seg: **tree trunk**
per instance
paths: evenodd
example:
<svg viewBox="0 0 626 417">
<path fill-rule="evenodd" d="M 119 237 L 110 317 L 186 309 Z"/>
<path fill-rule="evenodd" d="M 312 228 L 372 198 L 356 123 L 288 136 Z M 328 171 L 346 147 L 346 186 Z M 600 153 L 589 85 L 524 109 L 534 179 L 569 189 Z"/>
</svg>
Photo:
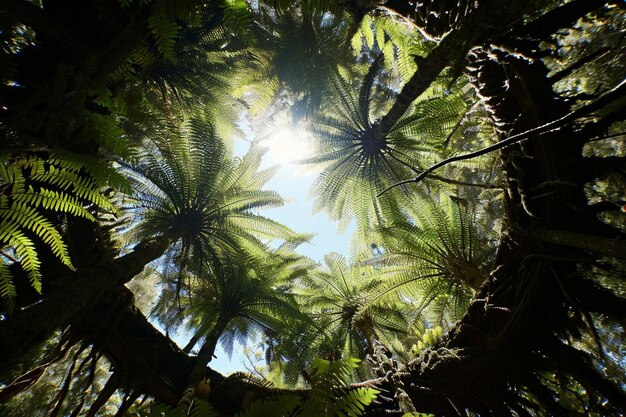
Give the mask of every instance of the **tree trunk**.
<svg viewBox="0 0 626 417">
<path fill-rule="evenodd" d="M 205 377 L 208 363 L 212 360 L 219 338 L 225 330 L 230 320 L 220 316 L 212 330 L 206 338 L 197 356 L 196 356 L 194 365 L 187 379 L 186 388 L 178 405 L 184 410 L 188 410 L 192 403 L 197 388 L 200 383 Z"/>
<path fill-rule="evenodd" d="M 591 252 L 606 256 L 610 256 L 622 259 L 626 259 L 626 241 L 615 239 L 609 239 L 604 237 L 564 230 L 546 229 L 539 229 L 532 232 L 532 235 L 545 242 L 553 244 L 566 246 L 583 249 L 587 250 Z"/>
<path fill-rule="evenodd" d="M 417 57 L 418 68 L 416 72 L 403 88 L 396 98 L 392 107 L 380 121 L 375 133 L 377 138 L 384 138 L 398 121 L 406 112 L 412 102 L 428 88 L 445 67 L 451 66 L 456 69 L 461 64 L 469 50 L 481 42 L 500 32 L 509 25 L 520 20 L 525 11 L 535 11 L 544 1 L 519 1 L 487 0 L 469 14 L 462 25 L 445 36 L 437 46 L 424 58 Z"/>
<path fill-rule="evenodd" d="M 114 417 L 125 417 L 127 412 L 133 404 L 141 395 L 138 391 L 133 390 L 125 396 L 116 413 Z"/>
<path fill-rule="evenodd" d="M 165 237 L 157 237 L 142 242 L 130 253 L 113 260 L 102 266 L 93 268 L 80 268 L 68 278 L 67 284 L 54 291 L 39 303 L 20 311 L 16 312 L 6 320 L 0 321 L 0 338 L 3 342 L 0 346 L 0 369 L 4 369 L 27 354 L 31 348 L 47 338 L 56 330 L 67 324 L 71 317 L 87 307 L 96 303 L 101 296 L 111 289 L 125 284 L 141 271 L 150 262 L 160 257 L 169 247 L 169 239 Z"/>
<path fill-rule="evenodd" d="M 86 417 L 95 417 L 96 414 L 106 403 L 119 387 L 119 379 L 115 372 L 109 377 L 107 382 L 98 395 L 96 399 L 89 409 L 85 416 Z"/>
<path fill-rule="evenodd" d="M 183 351 L 187 354 L 189 354 L 193 349 L 198 342 L 202 337 L 202 332 L 198 331 L 192 337 L 185 347 L 184 346 Z"/>
<path fill-rule="evenodd" d="M 206 338 L 196 357 L 194 366 L 191 371 L 188 378 L 187 385 L 189 387 L 195 387 L 204 378 L 206 367 L 212 359 L 219 339 L 227 327 L 230 320 L 226 318 L 219 318 L 215 326 Z"/>
</svg>

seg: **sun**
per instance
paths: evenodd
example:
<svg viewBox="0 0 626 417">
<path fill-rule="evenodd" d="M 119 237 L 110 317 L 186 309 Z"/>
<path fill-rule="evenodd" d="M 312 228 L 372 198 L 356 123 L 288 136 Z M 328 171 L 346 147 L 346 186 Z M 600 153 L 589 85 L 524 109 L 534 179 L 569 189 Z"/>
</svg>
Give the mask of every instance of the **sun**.
<svg viewBox="0 0 626 417">
<path fill-rule="evenodd" d="M 273 163 L 283 165 L 294 164 L 298 161 L 307 157 L 310 155 L 310 139 L 308 134 L 304 129 L 296 127 L 285 128 L 269 135 L 261 143 L 268 148 L 268 156 Z"/>
</svg>

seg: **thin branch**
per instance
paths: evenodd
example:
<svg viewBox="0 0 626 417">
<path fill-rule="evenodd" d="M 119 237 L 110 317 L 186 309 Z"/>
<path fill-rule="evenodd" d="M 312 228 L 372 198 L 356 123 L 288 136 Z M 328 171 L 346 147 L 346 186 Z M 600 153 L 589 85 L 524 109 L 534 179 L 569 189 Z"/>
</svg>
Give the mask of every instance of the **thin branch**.
<svg viewBox="0 0 626 417">
<path fill-rule="evenodd" d="M 444 177 L 432 174 L 430 178 L 449 184 L 465 186 L 469 186 L 482 188 L 489 189 L 503 189 L 505 186 L 501 185 L 485 183 L 472 183 L 451 179 Z M 393 154 L 391 148 L 385 153 L 397 162 L 410 169 L 417 174 L 421 173 L 417 168 L 400 159 Z"/>
<path fill-rule="evenodd" d="M 574 120 L 591 113 L 604 107 L 613 101 L 626 96 L 626 79 L 592 103 L 581 107 L 556 120 L 512 136 L 497 143 L 477 151 L 448 158 L 430 167 L 413 179 L 406 180 L 392 185 L 383 190 L 378 196 L 379 197 L 391 189 L 400 186 L 413 182 L 418 183 L 437 169 L 454 162 L 471 159 L 502 149 L 530 138 L 546 134 L 557 130 Z"/>
<path fill-rule="evenodd" d="M 617 137 L 626 135 L 626 132 L 621 132 L 617 133 L 605 136 L 598 137 L 587 140 L 587 143 L 593 142 L 601 140 L 611 139 Z"/>
<path fill-rule="evenodd" d="M 3 256 L 9 260 L 15 263 L 19 263 L 19 260 L 14 257 L 3 251 L 0 251 L 0 255 Z"/>
<path fill-rule="evenodd" d="M 593 61 L 607 54 L 611 49 L 607 47 L 603 47 L 583 57 L 573 64 L 549 77 L 548 79 L 551 83 L 555 83 L 569 76 L 574 72 Z"/>
</svg>

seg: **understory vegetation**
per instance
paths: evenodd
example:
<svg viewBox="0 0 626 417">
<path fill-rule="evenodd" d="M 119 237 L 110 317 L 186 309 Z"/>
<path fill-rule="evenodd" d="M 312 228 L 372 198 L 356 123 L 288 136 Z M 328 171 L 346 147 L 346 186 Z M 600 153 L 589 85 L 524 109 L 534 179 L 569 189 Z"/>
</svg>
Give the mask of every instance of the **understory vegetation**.
<svg viewBox="0 0 626 417">
<path fill-rule="evenodd" d="M 394 0 L 2 0 L 0 6 L 0 414 L 10 416 L 72 417 L 85 416 L 299 416 L 622 416 L 626 411 L 626 139 L 626 4 L 617 0 L 446 0 L 413 2 Z M 329 245 L 322 263 L 302 254 L 313 237 L 263 213 L 287 203 L 269 184 L 280 168 L 269 166 L 264 159 L 276 136 L 302 133 L 291 152 L 307 151 L 297 162 L 317 176 L 310 191 L 316 211 L 325 212 L 340 230 L 354 230 L 348 255 Z M 211 367 L 219 345 L 226 353 L 241 345 L 251 358 L 248 370 L 224 376 Z"/>
</svg>

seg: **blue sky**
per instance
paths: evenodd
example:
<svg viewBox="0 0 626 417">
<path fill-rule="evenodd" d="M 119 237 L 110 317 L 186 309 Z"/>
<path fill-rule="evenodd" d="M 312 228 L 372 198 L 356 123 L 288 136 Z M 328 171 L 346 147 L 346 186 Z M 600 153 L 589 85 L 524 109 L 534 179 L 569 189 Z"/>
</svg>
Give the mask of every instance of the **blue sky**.
<svg viewBox="0 0 626 417">
<path fill-rule="evenodd" d="M 265 156 L 263 167 L 278 165 L 279 169 L 274 178 L 264 188 L 277 191 L 288 201 L 284 206 L 262 211 L 261 214 L 288 226 L 297 232 L 315 234 L 310 244 L 304 244 L 299 248 L 299 252 L 322 264 L 324 255 L 330 252 L 338 252 L 348 256 L 351 235 L 355 229 L 355 225 L 351 224 L 344 233 L 339 233 L 336 224 L 323 212 L 313 214 L 314 198 L 309 195 L 309 191 L 316 177 L 314 173 L 306 172 L 303 167 L 293 162 L 305 156 L 306 150 L 306 138 L 298 137 L 298 132 L 284 131 L 279 133 L 267 144 L 269 149 Z M 216 353 L 216 358 L 209 364 L 212 368 L 226 374 L 236 371 L 245 370 L 250 364 L 243 351 L 243 347 L 235 344 L 232 356 L 230 360 L 219 344 Z M 237 140 L 235 144 L 235 155 L 242 155 L 249 149 L 249 143 L 243 140 Z M 249 129 L 243 127 L 244 132 L 250 135 Z"/>
</svg>

